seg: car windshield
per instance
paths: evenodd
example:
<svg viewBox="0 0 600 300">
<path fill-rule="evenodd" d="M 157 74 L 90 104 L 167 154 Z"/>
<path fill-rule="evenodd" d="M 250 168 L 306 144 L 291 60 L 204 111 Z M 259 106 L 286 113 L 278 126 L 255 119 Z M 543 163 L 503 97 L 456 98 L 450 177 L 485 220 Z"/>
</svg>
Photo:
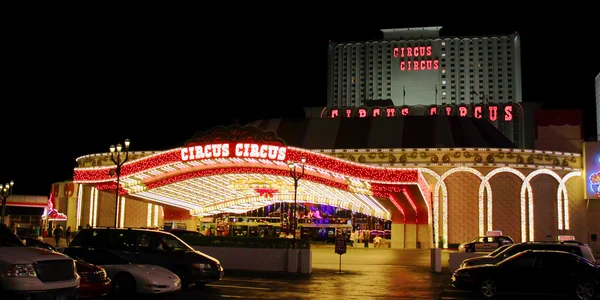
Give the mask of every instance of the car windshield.
<svg viewBox="0 0 600 300">
<path fill-rule="evenodd" d="M 161 252 L 164 251 L 168 252 L 179 251 L 196 251 L 188 245 L 177 237 L 171 234 L 160 234 L 157 232 L 144 232 L 140 234 L 139 247 L 145 249 L 152 251 L 157 251 Z"/>
<path fill-rule="evenodd" d="M 508 245 L 504 245 L 498 248 L 492 252 L 487 255 L 487 256 L 492 257 L 498 256 L 497 255 L 505 250 L 510 246 L 511 246 L 509 243 Z"/>
<path fill-rule="evenodd" d="M 25 246 L 21 240 L 9 229 L 4 225 L 0 225 L 0 247 L 23 247 Z"/>
<path fill-rule="evenodd" d="M 479 237 L 469 242 L 472 243 L 483 242 L 484 237 L 483 239 L 483 237 Z"/>
<path fill-rule="evenodd" d="M 168 251 L 194 251 L 194 249 L 192 248 L 184 242 L 175 236 L 164 234 L 160 237 L 162 243 L 161 244 L 164 249 Z"/>
</svg>

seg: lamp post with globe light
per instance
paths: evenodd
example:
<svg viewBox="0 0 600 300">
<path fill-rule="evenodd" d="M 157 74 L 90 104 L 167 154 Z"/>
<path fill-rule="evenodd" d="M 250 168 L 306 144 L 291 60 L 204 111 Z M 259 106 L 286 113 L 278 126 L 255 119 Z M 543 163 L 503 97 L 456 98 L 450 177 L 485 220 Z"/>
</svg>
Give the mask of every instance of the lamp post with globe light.
<svg viewBox="0 0 600 300">
<path fill-rule="evenodd" d="M 294 205 L 292 210 L 293 216 L 293 234 L 295 240 L 296 238 L 296 233 L 298 221 L 296 211 L 297 213 L 297 196 L 298 182 L 304 175 L 304 169 L 306 161 L 306 157 L 302 157 L 300 162 L 289 161 L 288 164 L 290 171 L 290 175 L 294 181 Z M 301 171 L 298 171 L 298 168 L 301 168 Z"/>
<path fill-rule="evenodd" d="M 113 163 L 115 163 L 116 167 L 113 171 L 113 169 L 110 170 L 109 175 L 112 176 L 116 174 L 117 178 L 116 180 L 115 203 L 116 201 L 115 208 L 115 228 L 119 227 L 118 226 L 119 199 L 121 167 L 128 160 L 128 156 L 130 143 L 129 139 L 125 139 L 124 142 L 125 147 L 123 152 L 123 148 L 121 144 L 117 144 L 115 148 L 114 144 L 110 146 L 111 159 Z M 126 154 L 125 155 L 124 159 L 120 158 L 122 153 Z"/>
<path fill-rule="evenodd" d="M 0 224 L 4 224 L 4 222 L 6 214 L 7 198 L 12 194 L 12 188 L 15 182 L 11 180 L 10 183 L 3 184 L 5 185 L 0 184 L 0 196 L 2 200 L 2 210 Z"/>
</svg>

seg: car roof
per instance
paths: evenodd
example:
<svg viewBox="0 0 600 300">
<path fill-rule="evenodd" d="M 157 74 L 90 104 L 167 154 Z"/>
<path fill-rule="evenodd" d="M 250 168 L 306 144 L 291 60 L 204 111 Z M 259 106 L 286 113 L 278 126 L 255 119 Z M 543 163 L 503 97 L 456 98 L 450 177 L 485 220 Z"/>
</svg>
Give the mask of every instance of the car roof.
<svg viewBox="0 0 600 300">
<path fill-rule="evenodd" d="M 583 243 L 575 241 L 531 241 L 527 242 L 520 243 L 522 244 L 546 244 L 565 245 L 569 245 L 586 246 Z"/>
<path fill-rule="evenodd" d="M 96 230 L 109 230 L 128 231 L 148 232 L 154 232 L 169 233 L 169 232 L 157 230 L 142 228 L 124 228 L 104 227 L 95 227 L 93 228 L 85 228 L 81 230 L 83 231 Z"/>
</svg>

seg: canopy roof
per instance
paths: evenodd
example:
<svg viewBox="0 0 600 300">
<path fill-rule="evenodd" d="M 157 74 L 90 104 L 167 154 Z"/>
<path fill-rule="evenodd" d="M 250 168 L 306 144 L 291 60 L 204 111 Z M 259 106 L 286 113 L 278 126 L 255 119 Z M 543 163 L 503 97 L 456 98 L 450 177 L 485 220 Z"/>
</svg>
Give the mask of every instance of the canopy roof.
<svg viewBox="0 0 600 300">
<path fill-rule="evenodd" d="M 126 162 L 120 169 L 121 195 L 157 202 L 187 209 L 194 215 L 203 216 L 226 212 L 241 213 L 276 202 L 294 202 L 294 186 L 288 162 L 300 162 L 305 157 L 304 175 L 299 182 L 297 193 L 297 202 L 327 204 L 386 219 L 391 219 L 393 210 L 399 210 L 405 216 L 427 215 L 429 211 L 430 193 L 428 186 L 419 169 L 374 167 L 344 160 L 299 148 L 285 146 L 281 140 L 252 126 L 217 128 L 209 132 L 197 135 L 184 146 Z M 116 190 L 115 166 L 94 166 L 75 169 L 74 183 L 94 184 L 99 190 Z M 265 146 L 264 157 L 252 157 L 236 150 L 239 144 Z M 208 149 L 207 145 L 211 145 L 213 150 L 209 158 L 197 150 Z M 281 156 L 270 156 L 270 150 L 277 151 Z M 225 156 L 225 143 L 231 151 Z M 296 164 L 297 171 L 301 172 L 302 165 Z M 216 155 L 218 146 L 223 150 Z M 253 138 L 241 138 L 250 134 Z"/>
</svg>

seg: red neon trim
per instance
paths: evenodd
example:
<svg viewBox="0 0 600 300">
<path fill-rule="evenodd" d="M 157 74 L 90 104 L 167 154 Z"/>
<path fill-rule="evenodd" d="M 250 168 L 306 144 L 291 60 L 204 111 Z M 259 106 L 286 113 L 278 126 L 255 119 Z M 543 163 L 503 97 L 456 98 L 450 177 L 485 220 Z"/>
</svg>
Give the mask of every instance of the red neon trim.
<svg viewBox="0 0 600 300">
<path fill-rule="evenodd" d="M 8 202 L 7 200 L 7 206 L 11 206 L 30 207 L 36 207 L 45 208 L 46 206 L 46 204 L 40 204 L 28 202 Z"/>
<path fill-rule="evenodd" d="M 402 207 L 394 197 L 393 194 L 389 194 L 389 198 L 393 205 L 402 213 L 403 219 L 403 223 L 406 224 L 406 215 L 403 208 Z M 393 215 L 395 214 L 392 214 L 392 218 L 393 220 Z"/>
<path fill-rule="evenodd" d="M 326 170 L 365 180 L 396 182 L 407 182 L 418 183 L 420 173 L 417 168 L 408 170 L 404 169 L 396 169 L 374 168 L 346 161 L 339 160 L 325 155 L 300 150 L 293 148 L 287 148 L 287 160 L 298 161 L 305 156 L 307 160 L 307 166 L 314 166 Z M 181 162 L 181 156 L 180 149 L 175 149 L 153 156 L 133 161 L 122 166 L 121 172 L 121 176 L 125 177 L 154 168 Z M 109 168 L 91 168 L 87 169 L 74 169 L 74 183 L 97 182 L 111 182 L 115 179 L 109 176 Z M 264 164 L 266 166 L 272 167 L 273 166 Z"/>
</svg>

